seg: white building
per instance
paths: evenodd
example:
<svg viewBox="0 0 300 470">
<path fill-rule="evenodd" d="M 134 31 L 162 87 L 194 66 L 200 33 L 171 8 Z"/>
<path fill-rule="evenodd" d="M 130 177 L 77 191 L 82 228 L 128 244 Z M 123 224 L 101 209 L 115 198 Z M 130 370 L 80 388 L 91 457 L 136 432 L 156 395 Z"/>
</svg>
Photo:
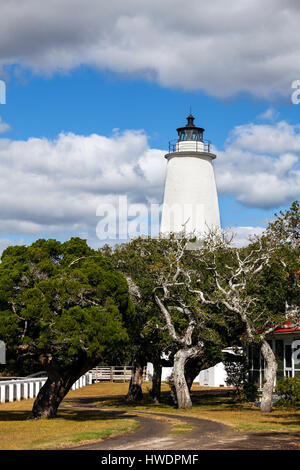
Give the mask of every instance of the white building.
<svg viewBox="0 0 300 470">
<path fill-rule="evenodd" d="M 214 366 L 208 369 L 202 370 L 194 380 L 196 382 L 201 386 L 216 387 L 227 387 L 226 381 L 227 375 L 225 369 L 224 364 L 220 362 Z M 162 375 L 161 380 L 167 382 L 172 372 L 173 367 L 162 367 Z M 152 381 L 153 373 L 153 364 L 148 362 L 146 370 L 146 380 Z"/>
<path fill-rule="evenodd" d="M 210 368 L 208 369 L 202 370 L 196 379 L 198 381 L 199 379 L 199 385 L 203 386 L 214 387 L 225 387 L 227 386 L 226 381 L 227 375 L 226 373 L 224 364 L 221 362 Z"/>
<path fill-rule="evenodd" d="M 300 328 L 294 328 L 288 324 L 278 329 L 269 337 L 268 341 L 276 357 L 278 369 L 277 368 L 276 380 L 282 379 L 284 377 L 296 377 L 300 378 Z M 262 388 L 264 380 L 265 366 L 259 345 L 249 346 L 248 354 L 249 362 L 249 369 L 250 379 L 261 388 Z"/>
<path fill-rule="evenodd" d="M 161 225 L 160 230 L 162 234 L 183 232 L 190 233 L 194 232 L 200 238 L 209 228 L 220 228 L 220 221 L 218 200 L 213 167 L 213 161 L 217 156 L 211 152 L 210 143 L 203 140 L 204 129 L 194 125 L 194 118 L 191 113 L 187 118 L 187 125 L 177 129 L 178 139 L 174 142 L 169 142 L 169 153 L 164 156 L 168 161 L 167 167 Z"/>
</svg>

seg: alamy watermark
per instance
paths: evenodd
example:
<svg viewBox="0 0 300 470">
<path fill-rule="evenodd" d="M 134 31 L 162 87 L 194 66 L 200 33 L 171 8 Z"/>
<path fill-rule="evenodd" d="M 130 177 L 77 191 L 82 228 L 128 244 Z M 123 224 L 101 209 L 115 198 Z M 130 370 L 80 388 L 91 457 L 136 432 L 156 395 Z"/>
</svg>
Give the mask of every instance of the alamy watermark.
<svg viewBox="0 0 300 470">
<path fill-rule="evenodd" d="M 298 104 L 300 103 L 300 80 L 294 80 L 291 85 L 291 88 L 296 90 L 292 93 L 291 98 L 292 103 L 297 105 Z"/>
<path fill-rule="evenodd" d="M 293 359 L 294 365 L 296 365 L 300 364 L 300 340 L 294 340 L 292 344 L 293 355 Z"/>
<path fill-rule="evenodd" d="M 161 205 L 154 203 L 149 205 L 140 203 L 130 204 L 126 196 L 119 196 L 116 204 L 110 203 L 100 204 L 97 209 L 96 215 L 101 218 L 96 227 L 96 233 L 99 240 L 125 240 L 129 238 L 133 238 L 145 234 L 149 234 L 151 237 L 156 235 L 160 217 L 161 209 Z"/>
<path fill-rule="evenodd" d="M 6 83 L 2 80 L 0 80 L 0 104 L 6 104 Z"/>
<path fill-rule="evenodd" d="M 126 195 L 118 196 L 116 203 L 107 203 L 99 205 L 96 212 L 96 216 L 101 218 L 97 224 L 96 229 L 96 233 L 99 240 L 125 240 L 145 235 L 156 237 L 159 233 L 161 228 L 163 233 L 176 232 L 183 232 L 186 234 L 194 233 L 195 227 L 201 227 L 204 211 L 203 204 L 191 204 L 187 203 L 170 205 L 166 204 L 151 203 L 147 204 L 129 202 Z"/>
</svg>

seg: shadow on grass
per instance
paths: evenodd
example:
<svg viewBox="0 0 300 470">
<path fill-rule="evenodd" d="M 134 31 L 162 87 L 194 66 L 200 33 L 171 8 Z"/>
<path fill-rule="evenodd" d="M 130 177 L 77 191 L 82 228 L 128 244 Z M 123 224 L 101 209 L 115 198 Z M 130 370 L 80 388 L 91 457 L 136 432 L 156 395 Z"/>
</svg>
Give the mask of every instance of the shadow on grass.
<svg viewBox="0 0 300 470">
<path fill-rule="evenodd" d="M 82 397 L 66 399 L 64 402 L 65 405 L 73 407 L 80 406 L 95 408 L 96 407 L 108 407 L 119 408 L 119 407 L 128 409 L 133 408 L 135 409 L 140 406 L 150 406 L 154 408 L 157 406 L 161 407 L 174 408 L 174 406 L 170 400 L 168 392 L 162 392 L 162 399 L 161 403 L 157 404 L 153 403 L 150 393 L 145 392 L 141 401 L 135 401 L 127 400 L 125 395 L 103 396 L 86 397 Z"/>
<path fill-rule="evenodd" d="M 65 420 L 73 420 L 81 422 L 88 421 L 106 421 L 120 419 L 130 419 L 131 417 L 130 415 L 126 414 L 126 410 L 119 410 L 117 411 L 113 410 L 109 411 L 99 410 L 67 410 L 58 410 L 57 418 L 61 418 Z"/>
<path fill-rule="evenodd" d="M 284 425 L 289 426 L 300 426 L 300 409 L 296 408 L 288 413 L 287 413 L 285 408 L 285 412 L 280 413 L 278 409 L 275 408 L 272 412 L 271 416 L 274 418 L 279 420 L 284 419 Z"/>
<path fill-rule="evenodd" d="M 57 418 L 82 422 L 87 421 L 103 421 L 119 419 L 128 419 L 129 417 L 125 410 L 115 411 L 116 410 L 107 411 L 92 409 L 94 410 L 76 410 L 58 409 Z M 0 411 L 0 421 L 29 421 L 28 418 L 30 414 L 30 411 Z"/>
<path fill-rule="evenodd" d="M 81 422 L 88 421 L 99 421 L 131 418 L 138 409 L 147 409 L 147 411 L 173 411 L 178 409 L 171 400 L 169 391 L 162 391 L 161 396 L 161 402 L 157 404 L 153 403 L 150 391 L 146 390 L 141 401 L 128 401 L 125 395 L 114 395 L 65 398 L 58 410 L 57 418 Z M 200 411 L 209 410 L 212 414 L 222 411 L 226 412 L 235 411 L 245 411 L 251 414 L 260 411 L 252 405 L 234 401 L 233 396 L 233 390 L 192 390 L 191 395 L 194 409 Z M 268 417 L 280 420 L 284 420 L 287 427 L 294 426 L 300 426 L 300 417 L 299 410 L 274 408 L 271 414 L 265 416 L 265 422 L 268 423 Z M 27 420 L 30 414 L 29 410 L 4 410 L 0 412 L 0 421 L 23 421 Z M 103 408 L 108 408 L 108 410 L 103 410 Z"/>
<path fill-rule="evenodd" d="M 31 412 L 27 410 L 22 411 L 22 410 L 15 411 L 11 410 L 13 411 L 0 411 L 0 421 L 23 421 L 27 420 L 28 417 L 30 413 Z"/>
<path fill-rule="evenodd" d="M 139 401 L 131 401 L 126 399 L 125 395 L 83 397 L 70 398 L 64 400 L 64 404 L 68 407 L 84 406 L 85 408 L 89 407 L 93 408 L 98 407 L 106 408 L 104 407 L 135 409 L 136 410 L 140 407 L 146 407 L 154 410 L 158 408 L 160 409 L 171 410 L 178 409 L 174 404 L 171 399 L 169 390 L 161 392 L 161 403 L 153 403 L 150 391 L 143 393 L 143 399 Z M 193 403 L 193 407 L 202 408 L 200 407 L 207 408 L 215 407 L 219 410 L 222 406 L 223 409 L 236 409 L 243 406 L 243 405 L 232 400 L 232 391 L 213 391 L 210 393 L 204 390 L 205 391 L 192 391 L 191 395 Z"/>
</svg>

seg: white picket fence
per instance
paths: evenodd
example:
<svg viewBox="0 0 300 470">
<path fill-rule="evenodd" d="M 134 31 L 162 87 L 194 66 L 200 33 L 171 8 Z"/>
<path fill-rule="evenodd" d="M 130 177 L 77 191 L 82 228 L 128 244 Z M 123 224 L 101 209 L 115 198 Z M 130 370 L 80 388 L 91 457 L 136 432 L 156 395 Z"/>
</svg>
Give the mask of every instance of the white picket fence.
<svg viewBox="0 0 300 470">
<path fill-rule="evenodd" d="M 25 399 L 34 398 L 38 395 L 39 391 L 46 381 L 48 377 L 41 377 L 35 378 L 31 378 L 17 379 L 0 381 L 0 403 L 19 401 Z M 92 383 L 92 373 L 88 372 L 79 378 L 72 386 L 72 390 L 76 390 Z"/>
<path fill-rule="evenodd" d="M 130 380 L 132 375 L 132 366 L 97 366 L 90 371 L 92 374 L 92 378 L 93 382 L 110 381 L 112 382 L 117 381 L 121 381 L 125 382 Z"/>
<path fill-rule="evenodd" d="M 91 370 L 93 383 L 95 382 L 108 381 L 112 382 L 119 381 L 125 382 L 130 380 L 132 376 L 132 372 L 133 366 L 97 366 Z M 143 372 L 143 380 L 148 380 L 147 366 L 145 366 Z"/>
</svg>

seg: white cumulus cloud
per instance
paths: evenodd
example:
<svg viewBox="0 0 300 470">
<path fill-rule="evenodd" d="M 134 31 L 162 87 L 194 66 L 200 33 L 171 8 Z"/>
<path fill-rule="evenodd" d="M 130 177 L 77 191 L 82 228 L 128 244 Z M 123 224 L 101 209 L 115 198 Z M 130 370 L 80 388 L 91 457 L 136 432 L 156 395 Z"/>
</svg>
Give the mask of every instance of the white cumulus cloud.
<svg viewBox="0 0 300 470">
<path fill-rule="evenodd" d="M 109 137 L 93 134 L 87 136 L 63 133 L 53 140 L 32 137 L 27 140 L 0 139 L 0 236 L 7 239 L 7 234 L 13 234 L 18 237 L 55 236 L 79 236 L 84 233 L 96 243 L 96 228 L 99 221 L 98 206 L 112 207 L 109 221 L 113 219 L 113 213 L 121 195 L 128 197 L 128 204 L 145 204 L 150 210 L 150 203 L 162 203 L 166 163 L 165 150 L 150 148 L 146 134 L 142 131 L 128 130 L 121 133 L 116 131 Z M 300 149 L 299 128 L 282 121 L 274 124 L 247 124 L 233 129 L 222 150 L 215 149 L 218 158 L 214 161 L 217 186 L 219 197 L 228 194 L 234 196 L 243 206 L 276 210 L 281 206 L 300 198 L 300 174 L 299 161 Z M 245 239 L 247 234 L 259 227 L 240 229 L 239 237 Z"/>
<path fill-rule="evenodd" d="M 114 133 L 110 138 L 94 134 L 87 136 L 71 134 L 61 134 L 54 141 L 43 138 L 31 138 L 25 141 L 16 141 L 0 138 L 0 234 L 10 233 L 27 235 L 68 233 L 75 235 L 85 232 L 95 235 L 97 222 L 96 211 L 100 204 L 115 204 L 119 195 L 127 195 L 129 203 L 145 203 L 151 199 L 160 202 L 162 197 L 165 164 L 164 151 L 149 148 L 146 135 L 140 131 L 126 131 L 121 134 Z M 160 169 L 155 176 L 155 168 Z"/>
<path fill-rule="evenodd" d="M 202 90 L 216 96 L 226 97 L 241 91 L 247 91 L 257 96 L 270 97 L 278 94 L 287 96 L 291 94 L 291 82 L 299 78 L 300 45 L 300 6 L 297 0 L 241 0 L 212 0 L 208 2 L 189 0 L 188 4 L 182 0 L 112 0 L 106 3 L 95 0 L 51 0 L 41 4 L 40 0 L 1 0 L 0 59 L 0 66 L 15 64 L 31 68 L 34 73 L 51 73 L 70 70 L 82 64 L 127 75 L 136 75 L 155 81 L 164 86 L 192 90 Z"/>
<path fill-rule="evenodd" d="M 12 240 L 8 238 L 0 238 L 0 257 L 2 253 L 8 246 L 21 245 L 26 245 L 25 241 L 23 239 L 13 240 Z"/>
<path fill-rule="evenodd" d="M 300 125 L 291 125 L 284 121 L 273 124 L 261 125 L 252 123 L 235 127 L 232 131 L 223 151 L 216 150 L 218 157 L 215 163 L 216 173 L 216 178 L 219 194 L 231 194 L 240 202 L 249 207 L 274 208 L 284 205 L 300 197 L 300 167 L 299 163 L 300 149 Z"/>
<path fill-rule="evenodd" d="M 238 248 L 246 246 L 250 243 L 251 239 L 251 237 L 258 236 L 262 235 L 265 229 L 263 227 L 239 226 L 241 227 L 230 228 L 232 229 L 228 232 L 233 234 L 233 241 L 232 245 Z"/>
</svg>

